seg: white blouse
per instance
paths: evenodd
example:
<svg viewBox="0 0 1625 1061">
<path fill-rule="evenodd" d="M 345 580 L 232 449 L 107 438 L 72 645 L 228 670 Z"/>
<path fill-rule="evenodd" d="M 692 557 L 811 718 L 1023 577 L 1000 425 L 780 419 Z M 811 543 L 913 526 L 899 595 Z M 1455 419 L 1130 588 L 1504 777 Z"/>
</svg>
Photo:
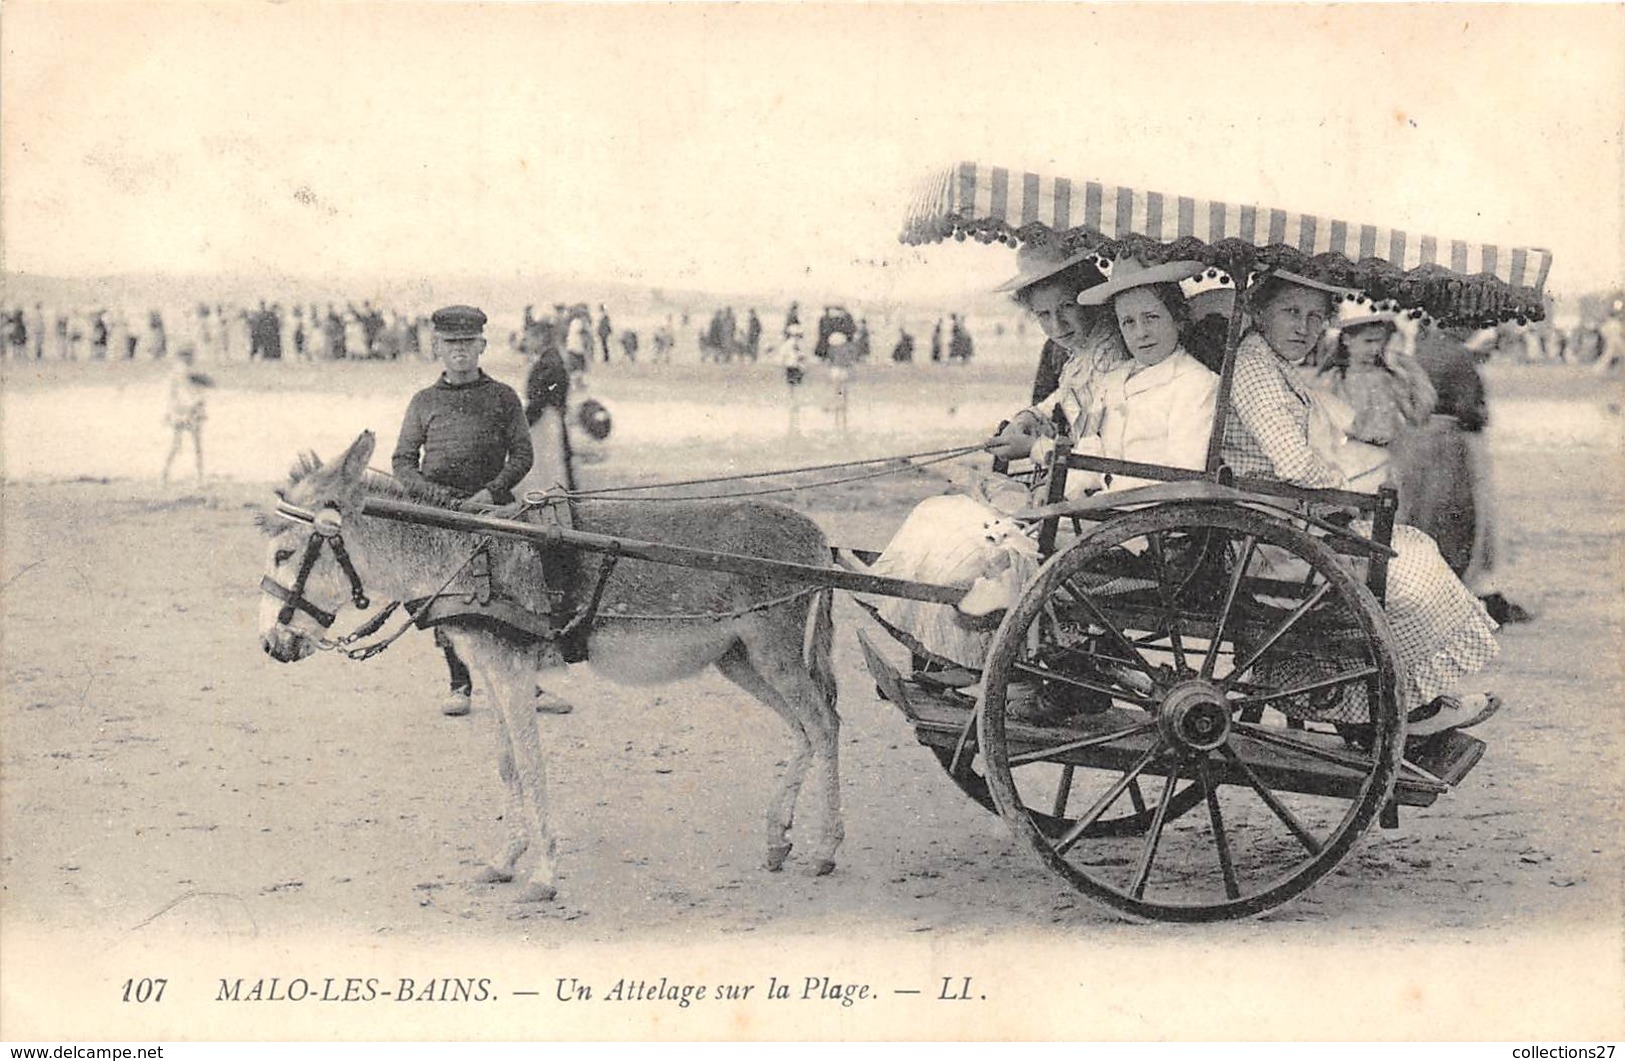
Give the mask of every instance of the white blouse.
<svg viewBox="0 0 1625 1061">
<path fill-rule="evenodd" d="M 1219 377 L 1180 348 L 1159 364 L 1144 368 L 1132 361 L 1117 366 L 1094 380 L 1092 407 L 1084 422 L 1096 431 L 1079 439 L 1074 452 L 1128 461 L 1199 470 L 1204 467 L 1215 411 Z M 1149 484 L 1153 481 L 1117 475 L 1105 479 L 1096 473 L 1078 472 L 1068 478 L 1068 494 L 1103 486 L 1116 491 Z"/>
</svg>

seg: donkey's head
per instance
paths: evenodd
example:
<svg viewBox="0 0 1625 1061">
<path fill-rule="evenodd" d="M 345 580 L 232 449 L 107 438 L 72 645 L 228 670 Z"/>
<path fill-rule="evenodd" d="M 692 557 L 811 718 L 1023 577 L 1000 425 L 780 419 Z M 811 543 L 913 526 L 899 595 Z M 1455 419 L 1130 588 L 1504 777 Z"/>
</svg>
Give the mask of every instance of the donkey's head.
<svg viewBox="0 0 1625 1061">
<path fill-rule="evenodd" d="M 298 661 L 315 652 L 318 640 L 345 604 L 368 607 L 356 570 L 346 550 L 341 532 L 346 522 L 360 516 L 364 495 L 364 476 L 376 441 L 371 431 L 363 432 L 336 463 L 325 465 L 312 454 L 304 456 L 290 474 L 289 482 L 277 492 L 280 502 L 272 512 L 260 516 L 259 524 L 269 538 L 258 625 L 262 647 L 277 662 Z"/>
</svg>

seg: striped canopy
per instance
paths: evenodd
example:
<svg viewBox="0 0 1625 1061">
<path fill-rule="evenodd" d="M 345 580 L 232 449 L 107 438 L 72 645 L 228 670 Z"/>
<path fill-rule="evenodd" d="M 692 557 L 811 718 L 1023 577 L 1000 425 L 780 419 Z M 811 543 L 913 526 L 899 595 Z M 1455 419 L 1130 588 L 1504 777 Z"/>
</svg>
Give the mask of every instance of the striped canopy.
<svg viewBox="0 0 1625 1061">
<path fill-rule="evenodd" d="M 1551 252 L 1534 248 L 1509 248 L 1430 236 L 1259 206 L 1227 203 L 962 163 L 923 182 L 909 210 L 901 238 L 904 243 L 919 244 L 970 237 L 984 242 L 1059 239 L 1071 250 L 1091 249 L 1110 258 L 1129 252 L 1149 262 L 1192 258 L 1234 272 L 1273 265 L 1365 292 L 1375 300 L 1390 299 L 1448 322 L 1487 323 L 1515 318 L 1539 319 L 1544 315 L 1542 289 L 1551 264 Z"/>
</svg>

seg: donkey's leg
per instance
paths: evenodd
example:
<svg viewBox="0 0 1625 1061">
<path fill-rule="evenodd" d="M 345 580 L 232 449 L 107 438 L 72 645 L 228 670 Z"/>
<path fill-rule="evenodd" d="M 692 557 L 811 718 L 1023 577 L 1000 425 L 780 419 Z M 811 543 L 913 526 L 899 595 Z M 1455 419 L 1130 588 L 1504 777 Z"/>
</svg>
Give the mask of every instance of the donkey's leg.
<svg viewBox="0 0 1625 1061">
<path fill-rule="evenodd" d="M 499 710 L 492 710 L 490 723 L 498 750 L 498 772 L 504 784 L 505 794 L 504 825 L 508 836 L 501 853 L 490 859 L 475 878 L 484 883 L 506 883 L 513 879 L 518 861 L 528 848 L 529 840 L 521 788 L 514 756 L 513 738 L 508 730 L 504 713 Z"/>
<path fill-rule="evenodd" d="M 490 711 L 490 726 L 497 753 L 498 774 L 504 784 L 505 804 L 503 820 L 507 838 L 501 852 L 488 860 L 475 879 L 483 883 L 506 883 L 513 879 L 518 861 L 529 847 L 530 839 L 522 791 L 515 759 L 514 741 L 507 724 L 505 713 L 498 709 Z M 465 681 L 469 680 L 468 672 L 452 643 L 451 636 L 446 627 L 436 627 L 437 639 L 449 661 L 456 660 L 456 667 L 461 668 Z M 460 639 L 464 654 L 468 655 L 467 641 Z M 488 677 L 482 670 L 482 678 Z"/>
<path fill-rule="evenodd" d="M 522 901 L 546 901 L 556 896 L 556 842 L 550 830 L 546 808 L 545 773 L 533 703 L 534 678 L 538 664 L 538 654 L 533 647 L 516 644 L 481 631 L 453 633 L 457 646 L 478 672 L 490 694 L 500 729 L 506 734 L 514 781 L 510 786 L 509 814 L 524 823 L 529 848 L 537 853 L 535 868 L 518 898 Z M 500 857 L 494 867 L 501 869 Z"/>
<path fill-rule="evenodd" d="M 798 714 L 769 682 L 753 668 L 743 645 L 738 642 L 716 661 L 717 669 L 729 680 L 754 696 L 782 717 L 790 730 L 794 751 L 785 774 L 767 812 L 767 847 L 766 866 L 771 871 L 780 871 L 792 847 L 788 834 L 793 823 L 795 805 L 805 778 L 812 753 L 812 743 Z"/>
<path fill-rule="evenodd" d="M 833 674 L 829 672 L 828 654 L 830 631 L 826 615 L 819 619 L 813 636 L 819 642 L 814 649 L 815 661 L 804 661 L 799 623 L 787 631 L 763 624 L 757 637 L 745 637 L 746 648 L 751 668 L 775 690 L 810 743 L 812 756 L 823 790 L 824 803 L 815 850 L 814 872 L 819 876 L 833 872 L 835 852 L 844 838 L 840 794 L 838 756 L 840 723 L 834 702 Z M 809 664 L 823 672 L 817 681 L 808 670 Z"/>
</svg>

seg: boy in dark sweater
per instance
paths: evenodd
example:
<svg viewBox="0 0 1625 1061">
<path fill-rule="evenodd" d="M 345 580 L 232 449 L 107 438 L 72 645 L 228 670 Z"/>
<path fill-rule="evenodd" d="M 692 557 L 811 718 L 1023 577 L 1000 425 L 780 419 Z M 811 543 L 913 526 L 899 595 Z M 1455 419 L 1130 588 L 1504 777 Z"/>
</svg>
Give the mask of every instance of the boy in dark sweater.
<svg viewBox="0 0 1625 1061">
<path fill-rule="evenodd" d="M 450 489 L 472 504 L 505 504 L 512 501 L 512 491 L 533 464 L 533 449 L 520 398 L 512 388 L 487 376 L 477 364 L 486 344 L 483 331 L 487 318 L 483 312 L 472 306 L 448 306 L 433 313 L 432 350 L 445 369 L 437 383 L 416 393 L 408 406 L 391 461 L 395 477 L 410 486 L 434 485 Z M 437 627 L 436 640 L 444 652 L 450 672 L 451 691 L 441 710 L 449 716 L 469 713 L 472 681 L 467 667 Z"/>
<path fill-rule="evenodd" d="M 522 404 L 514 389 L 487 376 L 477 365 L 487 343 L 482 333 L 487 316 L 475 307 L 450 306 L 433 313 L 432 349 L 445 370 L 437 383 L 416 393 L 408 406 L 392 458 L 394 476 L 412 487 L 430 483 L 452 489 L 474 504 L 505 504 L 512 500 L 511 492 L 532 466 L 533 452 Z"/>
</svg>

